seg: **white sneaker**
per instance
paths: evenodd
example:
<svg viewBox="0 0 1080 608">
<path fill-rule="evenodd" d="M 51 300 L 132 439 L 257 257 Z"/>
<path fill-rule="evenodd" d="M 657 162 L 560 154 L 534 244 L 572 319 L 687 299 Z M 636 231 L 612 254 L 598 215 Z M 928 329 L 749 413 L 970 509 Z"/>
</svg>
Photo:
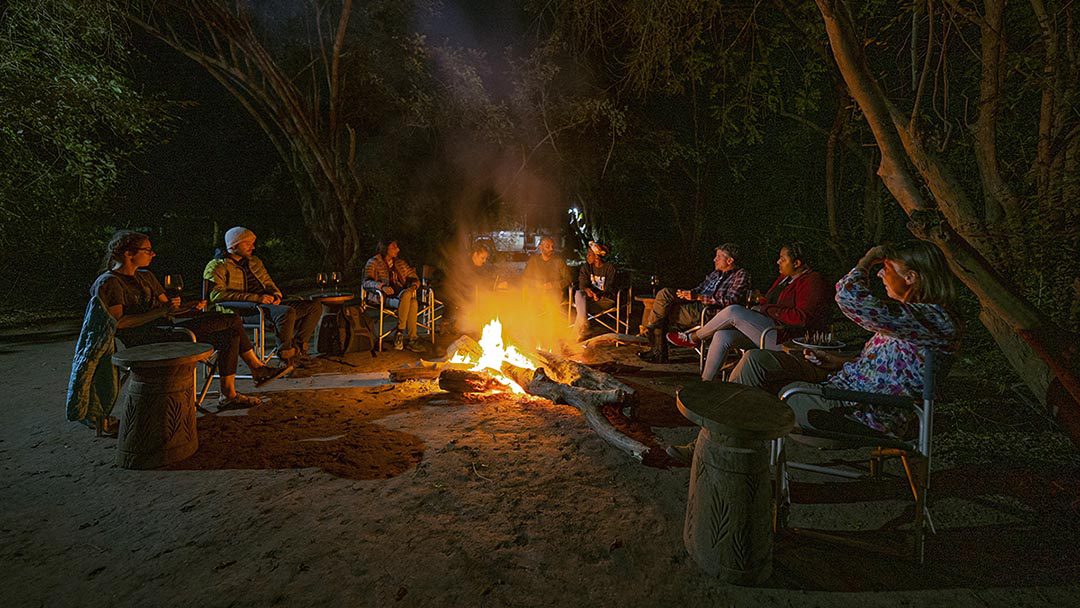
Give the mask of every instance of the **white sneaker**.
<svg viewBox="0 0 1080 608">
<path fill-rule="evenodd" d="M 394 342 L 394 349 L 400 351 L 404 349 L 404 337 L 402 333 L 398 332 L 395 337 Z"/>
</svg>

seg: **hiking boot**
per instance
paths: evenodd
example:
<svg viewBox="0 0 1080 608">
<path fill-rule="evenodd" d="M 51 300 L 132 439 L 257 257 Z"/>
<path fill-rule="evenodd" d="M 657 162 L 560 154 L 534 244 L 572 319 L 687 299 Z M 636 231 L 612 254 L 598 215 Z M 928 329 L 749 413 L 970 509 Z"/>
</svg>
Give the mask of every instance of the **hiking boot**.
<svg viewBox="0 0 1080 608">
<path fill-rule="evenodd" d="M 288 364 L 292 365 L 298 369 L 303 369 L 308 368 L 314 365 L 314 360 L 310 354 L 301 349 L 297 349 L 297 353 L 292 357 L 287 359 Z"/>
<path fill-rule="evenodd" d="M 413 339 L 408 341 L 406 348 L 412 352 L 417 353 L 423 353 L 427 352 L 427 348 L 417 339 Z"/>
<path fill-rule="evenodd" d="M 666 338 L 667 342 L 675 346 L 694 349 L 702 342 L 695 338 L 693 332 L 683 332 L 673 331 L 667 333 Z"/>
<path fill-rule="evenodd" d="M 395 335 L 394 342 L 394 349 L 400 351 L 404 349 L 404 337 L 400 332 Z"/>
<path fill-rule="evenodd" d="M 637 353 L 639 358 L 649 363 L 668 363 L 667 345 L 664 341 L 660 330 L 651 330 L 648 335 L 650 342 L 650 350 Z"/>
<path fill-rule="evenodd" d="M 692 442 L 686 445 L 672 445 L 665 448 L 666 453 L 676 462 L 682 464 L 689 465 L 692 463 L 695 444 Z"/>
<path fill-rule="evenodd" d="M 252 372 L 255 387 L 261 386 L 282 377 L 293 371 L 294 367 L 291 365 L 285 365 L 283 366 L 264 366 L 257 369 Z"/>
</svg>

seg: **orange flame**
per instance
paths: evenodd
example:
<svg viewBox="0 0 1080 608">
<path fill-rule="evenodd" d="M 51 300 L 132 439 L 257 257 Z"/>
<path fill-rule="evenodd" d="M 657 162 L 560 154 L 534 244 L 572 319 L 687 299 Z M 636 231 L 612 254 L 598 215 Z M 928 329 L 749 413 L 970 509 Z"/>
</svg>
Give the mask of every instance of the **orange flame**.
<svg viewBox="0 0 1080 608">
<path fill-rule="evenodd" d="M 460 351 L 451 358 L 450 363 L 467 364 L 472 365 L 471 371 L 482 371 L 487 373 L 516 394 L 526 394 L 523 388 L 513 380 L 501 372 L 501 365 L 505 362 L 515 366 L 530 369 L 536 369 L 537 365 L 512 345 L 506 346 L 503 341 L 501 320 L 497 317 L 483 327 L 481 338 L 479 342 L 482 350 L 481 356 L 477 359 Z"/>
</svg>

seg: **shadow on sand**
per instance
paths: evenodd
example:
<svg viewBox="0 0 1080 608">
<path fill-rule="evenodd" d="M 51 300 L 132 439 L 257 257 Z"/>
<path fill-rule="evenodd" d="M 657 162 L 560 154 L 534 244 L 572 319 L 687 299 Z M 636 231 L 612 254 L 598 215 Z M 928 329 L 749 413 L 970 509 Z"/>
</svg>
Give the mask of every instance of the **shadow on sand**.
<svg viewBox="0 0 1080 608">
<path fill-rule="evenodd" d="M 911 521 L 912 507 L 877 530 L 832 533 L 857 542 L 887 547 L 904 554 L 904 558 L 788 532 L 777 538 L 774 559 L 774 574 L 768 586 L 796 589 L 838 591 L 898 590 L 1035 586 L 1074 584 L 1080 576 L 1080 566 L 1075 559 L 1075 548 L 1080 541 L 1080 470 L 1046 468 L 1041 470 L 970 465 L 933 473 L 931 485 L 933 499 L 961 498 L 995 510 L 1012 523 L 943 527 L 928 539 L 925 566 L 920 566 L 909 558 L 910 532 L 899 527 Z M 819 483 L 793 483 L 793 513 L 802 505 L 850 503 L 907 498 L 907 489 L 900 480 Z"/>
<path fill-rule="evenodd" d="M 324 391 L 318 399 L 310 397 L 313 393 L 276 393 L 267 404 L 248 410 L 247 416 L 206 414 L 198 419 L 199 449 L 192 457 L 168 467 L 174 470 L 278 469 L 319 468 L 335 476 L 358 480 L 392 478 L 415 467 L 423 456 L 424 444 L 415 436 L 385 428 L 372 422 L 379 417 L 379 412 L 357 408 L 355 398 L 332 399 Z"/>
</svg>

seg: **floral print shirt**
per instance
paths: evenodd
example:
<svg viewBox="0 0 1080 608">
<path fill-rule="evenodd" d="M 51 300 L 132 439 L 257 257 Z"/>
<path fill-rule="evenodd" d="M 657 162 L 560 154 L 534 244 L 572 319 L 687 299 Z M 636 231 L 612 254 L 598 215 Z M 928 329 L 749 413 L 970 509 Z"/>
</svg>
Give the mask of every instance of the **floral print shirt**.
<svg viewBox="0 0 1080 608">
<path fill-rule="evenodd" d="M 946 353 L 955 353 L 959 345 L 960 329 L 957 320 L 944 308 L 938 304 L 904 303 L 877 298 L 869 289 L 869 275 L 864 269 L 854 268 L 837 283 L 835 299 L 844 315 L 874 335 L 866 342 L 858 358 L 846 364 L 826 381 L 826 385 L 843 389 L 897 395 L 921 395 L 923 387 L 923 349 L 927 348 Z M 884 433 L 894 433 L 907 422 L 904 413 L 888 408 L 881 408 L 860 404 L 855 409 L 853 416 L 868 427 Z"/>
</svg>

